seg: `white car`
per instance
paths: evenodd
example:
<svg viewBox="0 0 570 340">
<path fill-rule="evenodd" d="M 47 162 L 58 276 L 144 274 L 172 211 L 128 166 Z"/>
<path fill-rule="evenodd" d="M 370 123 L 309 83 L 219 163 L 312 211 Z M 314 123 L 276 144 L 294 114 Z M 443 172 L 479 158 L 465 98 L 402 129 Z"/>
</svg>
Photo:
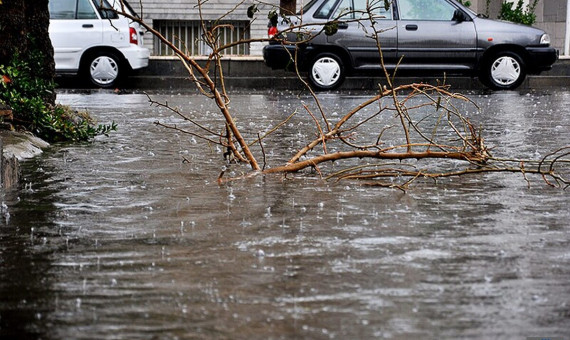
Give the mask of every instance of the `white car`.
<svg viewBox="0 0 570 340">
<path fill-rule="evenodd" d="M 142 37 L 144 33 L 140 25 L 107 9 L 112 8 L 120 9 L 120 2 L 116 0 L 49 0 L 50 22 L 49 33 L 54 50 L 54 54 L 56 74 L 61 75 L 67 74 L 78 75 L 99 87 L 107 88 L 115 86 L 119 80 L 133 70 L 140 69 L 148 66 L 150 53 L 148 49 L 144 47 Z M 128 11 L 134 15 L 134 11 L 125 3 Z"/>
</svg>

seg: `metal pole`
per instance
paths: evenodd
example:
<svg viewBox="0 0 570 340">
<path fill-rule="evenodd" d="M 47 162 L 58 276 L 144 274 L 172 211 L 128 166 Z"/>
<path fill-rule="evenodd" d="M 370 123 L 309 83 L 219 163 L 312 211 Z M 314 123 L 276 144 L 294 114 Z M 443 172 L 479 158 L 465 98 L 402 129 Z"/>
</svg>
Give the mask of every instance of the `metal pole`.
<svg viewBox="0 0 570 340">
<path fill-rule="evenodd" d="M 564 55 L 566 56 L 570 56 L 570 0 L 567 0 L 567 4 L 566 25 L 565 40 L 564 51 Z"/>
</svg>

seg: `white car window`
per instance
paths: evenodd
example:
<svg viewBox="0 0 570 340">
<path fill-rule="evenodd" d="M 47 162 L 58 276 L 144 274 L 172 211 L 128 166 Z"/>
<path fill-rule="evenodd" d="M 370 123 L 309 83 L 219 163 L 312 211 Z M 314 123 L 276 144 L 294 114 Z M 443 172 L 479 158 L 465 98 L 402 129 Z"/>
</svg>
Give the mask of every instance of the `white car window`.
<svg viewBox="0 0 570 340">
<path fill-rule="evenodd" d="M 446 1 L 444 0 L 398 0 L 398 8 L 401 20 L 415 20 L 438 21 L 448 21 L 452 20 L 456 8 Z"/>
<path fill-rule="evenodd" d="M 78 0 L 77 20 L 78 19 L 96 19 L 98 18 L 94 8 L 93 7 L 90 0 Z"/>
<path fill-rule="evenodd" d="M 51 0 L 48 4 L 49 11 L 50 15 L 50 19 L 70 20 L 77 19 L 98 19 L 96 12 L 92 5 L 90 0 Z"/>
<path fill-rule="evenodd" d="M 115 8 L 106 0 L 96 0 L 94 3 L 102 19 L 119 19 L 118 15 L 113 8 Z M 130 6 L 129 8 L 125 8 L 128 14 Z M 121 8 L 119 4 L 118 6 L 116 7 Z M 127 5 L 126 1 L 124 4 Z"/>
<path fill-rule="evenodd" d="M 50 19 L 75 19 L 75 17 L 77 2 L 76 0 L 59 0 L 57 1 L 53 0 L 48 2 L 48 6 L 50 15 Z"/>
</svg>

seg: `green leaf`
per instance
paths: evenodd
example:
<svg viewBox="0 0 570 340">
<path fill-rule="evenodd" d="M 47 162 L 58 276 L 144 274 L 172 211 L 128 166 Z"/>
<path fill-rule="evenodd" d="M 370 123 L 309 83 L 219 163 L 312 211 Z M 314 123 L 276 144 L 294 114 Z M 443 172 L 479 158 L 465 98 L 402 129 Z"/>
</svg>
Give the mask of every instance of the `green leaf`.
<svg viewBox="0 0 570 340">
<path fill-rule="evenodd" d="M 327 36 L 331 36 L 337 33 L 338 31 L 338 22 L 334 21 L 335 22 L 330 22 L 325 25 L 324 27 L 324 31 Z"/>
</svg>

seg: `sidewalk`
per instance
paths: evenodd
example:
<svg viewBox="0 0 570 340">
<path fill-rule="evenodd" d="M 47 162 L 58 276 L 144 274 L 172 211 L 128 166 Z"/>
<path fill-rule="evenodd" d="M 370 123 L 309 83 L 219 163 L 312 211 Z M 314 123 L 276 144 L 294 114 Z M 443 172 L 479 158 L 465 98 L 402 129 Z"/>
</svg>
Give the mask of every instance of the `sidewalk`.
<svg viewBox="0 0 570 340">
<path fill-rule="evenodd" d="M 234 57 L 223 61 L 225 81 L 229 89 L 274 90 L 281 90 L 286 89 L 293 90 L 300 89 L 304 86 L 296 77 L 294 73 L 281 70 L 272 70 L 264 64 L 262 57 Z M 149 67 L 140 71 L 129 78 L 128 87 L 139 89 L 159 89 L 163 90 L 193 88 L 194 84 L 188 80 L 188 73 L 179 60 L 174 58 L 155 57 L 151 59 Z M 537 75 L 528 75 L 519 89 L 536 89 L 558 87 L 570 87 L 570 58 L 559 59 L 550 71 Z M 366 90 L 375 88 L 378 83 L 384 84 L 385 80 L 380 76 L 361 76 L 348 76 L 340 89 L 345 90 Z M 455 89 L 484 89 L 483 85 L 476 79 L 464 76 L 453 76 L 447 78 L 446 83 L 450 84 Z M 439 78 L 435 77 L 402 77 L 397 78 L 397 83 L 425 82 L 435 84 Z"/>
</svg>

